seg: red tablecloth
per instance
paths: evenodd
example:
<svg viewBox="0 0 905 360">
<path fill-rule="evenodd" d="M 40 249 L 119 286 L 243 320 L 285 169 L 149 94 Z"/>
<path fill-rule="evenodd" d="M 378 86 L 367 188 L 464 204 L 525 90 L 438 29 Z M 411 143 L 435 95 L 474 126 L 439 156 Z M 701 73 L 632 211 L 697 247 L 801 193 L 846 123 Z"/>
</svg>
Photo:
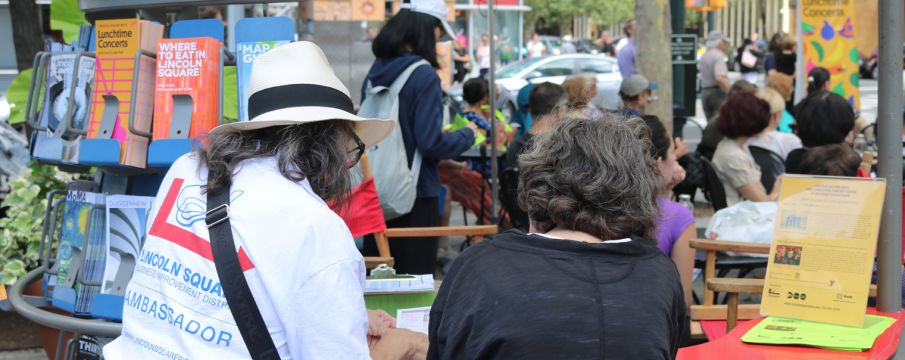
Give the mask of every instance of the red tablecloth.
<svg viewBox="0 0 905 360">
<path fill-rule="evenodd" d="M 876 340 L 872 349 L 864 352 L 852 352 L 796 346 L 780 346 L 745 344 L 739 339 L 763 319 L 756 319 L 742 323 L 725 336 L 713 341 L 700 345 L 679 349 L 678 359 L 733 359 L 756 360 L 761 359 L 780 360 L 784 359 L 795 360 L 824 360 L 863 359 L 890 359 L 896 352 L 905 319 L 905 310 L 896 314 L 881 313 L 872 308 L 866 313 L 893 317 L 898 320 Z"/>
</svg>

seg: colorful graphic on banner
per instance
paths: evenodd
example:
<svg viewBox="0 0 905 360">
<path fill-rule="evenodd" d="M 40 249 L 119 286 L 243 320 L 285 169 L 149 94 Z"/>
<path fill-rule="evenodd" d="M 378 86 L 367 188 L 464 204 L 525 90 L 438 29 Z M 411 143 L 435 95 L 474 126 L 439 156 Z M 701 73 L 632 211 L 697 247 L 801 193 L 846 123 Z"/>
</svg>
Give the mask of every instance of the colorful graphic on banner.
<svg viewBox="0 0 905 360">
<path fill-rule="evenodd" d="M 844 97 L 854 108 L 856 112 L 860 112 L 859 73 L 859 56 L 854 37 L 853 10 L 853 0 L 802 0 L 802 22 L 801 26 L 804 54 L 803 59 L 806 73 L 818 66 L 828 69 L 831 74 L 830 90 Z"/>
</svg>

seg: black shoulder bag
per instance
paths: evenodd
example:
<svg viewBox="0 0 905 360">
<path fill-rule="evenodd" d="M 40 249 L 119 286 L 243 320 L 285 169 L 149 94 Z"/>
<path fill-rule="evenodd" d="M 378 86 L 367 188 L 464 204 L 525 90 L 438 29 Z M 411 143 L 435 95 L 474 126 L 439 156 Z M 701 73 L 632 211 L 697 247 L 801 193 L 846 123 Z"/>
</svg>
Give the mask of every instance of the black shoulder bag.
<svg viewBox="0 0 905 360">
<path fill-rule="evenodd" d="M 261 360 L 281 359 L 260 312 L 252 295 L 240 265 L 229 218 L 229 189 L 223 191 L 207 194 L 207 211 L 205 215 L 205 221 L 208 228 L 213 257 L 216 268 L 228 305 L 252 359 Z"/>
</svg>

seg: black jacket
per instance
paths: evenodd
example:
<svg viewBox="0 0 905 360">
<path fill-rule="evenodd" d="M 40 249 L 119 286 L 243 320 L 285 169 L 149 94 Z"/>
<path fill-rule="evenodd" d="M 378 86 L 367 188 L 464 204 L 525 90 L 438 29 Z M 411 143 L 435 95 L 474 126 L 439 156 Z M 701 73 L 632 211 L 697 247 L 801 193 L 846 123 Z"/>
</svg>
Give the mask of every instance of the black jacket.
<svg viewBox="0 0 905 360">
<path fill-rule="evenodd" d="M 429 359 L 670 359 L 676 356 L 680 342 L 688 328 L 682 288 L 675 265 L 652 241 L 637 237 L 626 243 L 592 244 L 574 241 L 552 239 L 511 230 L 465 251 L 455 262 L 443 282 L 430 314 L 430 338 Z"/>
</svg>

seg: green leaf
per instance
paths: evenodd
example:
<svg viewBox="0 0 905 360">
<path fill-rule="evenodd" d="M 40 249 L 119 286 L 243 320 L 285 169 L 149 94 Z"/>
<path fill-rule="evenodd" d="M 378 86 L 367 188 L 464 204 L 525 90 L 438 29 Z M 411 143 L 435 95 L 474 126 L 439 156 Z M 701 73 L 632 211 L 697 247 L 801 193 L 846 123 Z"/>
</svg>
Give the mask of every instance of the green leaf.
<svg viewBox="0 0 905 360">
<path fill-rule="evenodd" d="M 9 124 L 17 124 L 24 123 L 25 117 L 26 104 L 31 80 L 32 80 L 32 69 L 27 69 L 20 72 L 13 80 L 8 87 L 6 91 L 7 100 L 10 107 L 10 111 Z"/>
<path fill-rule="evenodd" d="M 235 66 L 224 66 L 223 93 L 223 117 L 232 121 L 224 121 L 224 123 L 232 122 L 238 120 L 238 107 L 237 84 L 237 74 Z"/>
<path fill-rule="evenodd" d="M 12 260 L 8 262 L 3 266 L 3 270 L 8 272 L 17 273 L 19 272 L 24 273 L 25 271 L 25 265 L 23 261 L 19 260 Z"/>
<path fill-rule="evenodd" d="M 5 271 L 0 271 L 0 285 L 3 285 L 10 286 L 14 284 L 18 278 L 18 276 L 12 273 L 9 273 Z"/>
<path fill-rule="evenodd" d="M 79 10 L 78 4 L 78 0 L 52 0 L 50 10 L 50 25 L 52 30 L 58 30 L 62 31 L 65 42 L 72 43 L 78 40 L 81 25 L 91 25 L 86 19 L 84 13 Z"/>
<path fill-rule="evenodd" d="M 10 192 L 2 205 L 6 211 L 6 217 L 0 219 L 0 277 L 0 283 L 11 284 L 28 271 L 36 267 L 39 263 L 38 252 L 43 221 L 46 204 L 46 195 L 49 191 L 65 188 L 65 177 L 61 177 L 58 171 L 53 167 L 31 162 L 28 169 L 19 179 L 10 183 Z"/>
</svg>

